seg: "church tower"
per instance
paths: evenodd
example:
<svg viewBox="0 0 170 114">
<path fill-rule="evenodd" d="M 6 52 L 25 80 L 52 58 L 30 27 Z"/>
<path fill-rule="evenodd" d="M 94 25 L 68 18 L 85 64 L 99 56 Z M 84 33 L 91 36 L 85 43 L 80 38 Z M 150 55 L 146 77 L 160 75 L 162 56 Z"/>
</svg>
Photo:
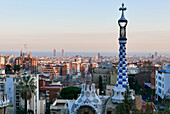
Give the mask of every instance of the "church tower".
<svg viewBox="0 0 170 114">
<path fill-rule="evenodd" d="M 120 103 L 124 99 L 124 95 L 126 90 L 126 87 L 129 87 L 127 72 L 127 68 L 126 53 L 126 44 L 127 40 L 126 35 L 126 27 L 128 22 L 125 17 L 124 14 L 125 9 L 126 11 L 126 6 L 125 8 L 123 3 L 122 6 L 119 10 L 123 12 L 122 13 L 121 17 L 118 21 L 118 23 L 120 27 L 120 33 L 119 42 L 120 46 L 119 51 L 119 59 L 118 74 L 117 79 L 116 86 L 117 87 L 113 88 L 113 94 L 112 101 L 115 102 Z M 134 98 L 132 94 L 131 95 L 132 99 Z"/>
<path fill-rule="evenodd" d="M 32 53 L 30 49 L 29 57 L 31 58 L 32 57 Z"/>
</svg>

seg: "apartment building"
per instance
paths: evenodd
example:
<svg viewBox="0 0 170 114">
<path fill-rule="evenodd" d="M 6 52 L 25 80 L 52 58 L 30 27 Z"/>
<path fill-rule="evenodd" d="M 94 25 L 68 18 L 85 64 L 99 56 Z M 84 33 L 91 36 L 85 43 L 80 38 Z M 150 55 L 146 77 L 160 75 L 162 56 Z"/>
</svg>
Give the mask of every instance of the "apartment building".
<svg viewBox="0 0 170 114">
<path fill-rule="evenodd" d="M 170 78 L 170 66 L 166 66 L 166 70 L 157 70 L 156 73 L 156 80 L 155 85 L 156 83 L 156 88 L 157 100 L 163 99 L 165 96 L 170 97 L 170 86 L 169 82 Z"/>
</svg>

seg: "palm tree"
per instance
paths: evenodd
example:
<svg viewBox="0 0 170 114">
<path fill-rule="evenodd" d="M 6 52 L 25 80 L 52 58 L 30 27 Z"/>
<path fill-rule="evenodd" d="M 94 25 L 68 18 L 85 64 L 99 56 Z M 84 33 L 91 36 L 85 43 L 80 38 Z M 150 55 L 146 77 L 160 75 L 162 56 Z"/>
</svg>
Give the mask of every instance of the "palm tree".
<svg viewBox="0 0 170 114">
<path fill-rule="evenodd" d="M 24 76 L 22 77 L 20 83 L 19 81 L 18 86 L 20 90 L 21 98 L 25 100 L 25 113 L 27 114 L 27 100 L 30 100 L 32 98 L 32 94 L 35 94 L 35 90 L 36 88 L 34 78 L 29 75 L 28 76 Z"/>
</svg>

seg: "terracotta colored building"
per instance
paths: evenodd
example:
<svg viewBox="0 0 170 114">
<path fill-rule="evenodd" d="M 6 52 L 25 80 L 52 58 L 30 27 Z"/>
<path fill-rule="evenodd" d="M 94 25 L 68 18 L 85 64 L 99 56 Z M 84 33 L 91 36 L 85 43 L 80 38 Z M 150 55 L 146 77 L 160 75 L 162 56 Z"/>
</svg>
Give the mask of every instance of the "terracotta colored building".
<svg viewBox="0 0 170 114">
<path fill-rule="evenodd" d="M 53 84 L 49 82 L 51 81 L 47 81 L 47 82 L 44 80 L 39 80 L 40 88 L 40 97 L 45 97 L 47 101 L 47 103 L 51 103 L 50 104 L 54 102 L 57 97 L 58 97 L 60 92 L 63 88 L 64 86 L 61 84 Z"/>
<path fill-rule="evenodd" d="M 144 113 L 146 110 L 146 108 L 147 104 L 148 104 L 151 110 L 151 111 L 156 113 L 158 111 L 157 108 L 153 102 L 146 102 L 142 101 L 142 96 L 140 95 L 141 96 L 136 96 L 135 99 L 135 105 L 136 109 L 141 110 L 143 110 Z"/>
<path fill-rule="evenodd" d="M 56 68 L 52 66 L 48 65 L 43 69 L 43 74 L 50 74 L 50 78 L 53 79 L 59 78 L 58 77 L 58 73 Z"/>
<path fill-rule="evenodd" d="M 156 70 L 160 68 L 156 67 L 152 70 L 151 75 L 151 79 L 150 77 L 151 85 L 151 89 L 155 89 L 156 76 Z"/>
</svg>

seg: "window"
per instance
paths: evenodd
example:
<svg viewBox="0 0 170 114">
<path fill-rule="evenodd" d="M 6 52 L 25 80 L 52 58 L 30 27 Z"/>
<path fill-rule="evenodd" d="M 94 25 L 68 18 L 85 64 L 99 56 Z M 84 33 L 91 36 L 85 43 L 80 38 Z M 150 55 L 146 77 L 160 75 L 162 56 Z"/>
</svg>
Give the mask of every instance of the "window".
<svg viewBox="0 0 170 114">
<path fill-rule="evenodd" d="M 162 84 L 162 88 L 164 88 L 164 84 Z"/>
<path fill-rule="evenodd" d="M 159 87 L 158 92 L 161 93 L 161 89 Z"/>
<path fill-rule="evenodd" d="M 164 78 L 162 78 L 162 81 L 164 81 Z"/>
<path fill-rule="evenodd" d="M 121 92 L 122 95 L 125 95 L 123 94 L 125 93 Z"/>
<path fill-rule="evenodd" d="M 119 94 L 119 92 L 117 92 L 117 97 Z"/>
<path fill-rule="evenodd" d="M 4 89 L 4 85 L 2 85 L 4 84 L 0 85 L 0 89 Z"/>
<path fill-rule="evenodd" d="M 161 87 L 161 84 L 160 81 L 158 85 Z"/>
<path fill-rule="evenodd" d="M 161 77 L 159 75 L 159 80 L 161 80 Z"/>
</svg>

